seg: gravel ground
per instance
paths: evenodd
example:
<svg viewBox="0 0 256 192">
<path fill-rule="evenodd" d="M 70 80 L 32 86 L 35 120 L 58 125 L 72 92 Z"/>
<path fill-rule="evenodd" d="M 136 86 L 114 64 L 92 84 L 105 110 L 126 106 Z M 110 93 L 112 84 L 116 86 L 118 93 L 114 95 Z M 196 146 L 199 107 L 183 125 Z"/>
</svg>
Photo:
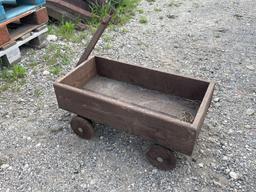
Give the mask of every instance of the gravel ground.
<svg viewBox="0 0 256 192">
<path fill-rule="evenodd" d="M 19 91 L 6 91 L 1 93 L 0 106 L 1 119 L 0 124 L 0 191 L 27 191 L 107 191 L 213 191 L 255 191 L 256 175 L 256 155 L 255 151 L 256 141 L 256 95 L 256 64 L 256 0 L 189 0 L 177 1 L 172 5 L 170 0 L 158 0 L 152 3 L 143 0 L 139 7 L 145 11 L 135 16 L 127 25 L 107 33 L 112 38 L 111 49 L 104 48 L 105 41 L 100 41 L 93 54 L 99 55 L 143 66 L 214 81 L 217 83 L 213 101 L 194 150 L 192 157 L 176 153 L 178 160 L 175 171 L 165 172 L 157 170 L 148 163 L 144 155 L 150 143 L 141 139 L 99 124 L 97 128 L 97 136 L 91 141 L 81 140 L 70 130 L 69 123 L 71 116 L 68 112 L 58 109 L 52 85 L 57 76 L 48 74 L 48 67 L 43 60 L 46 49 L 36 51 L 26 48 L 22 49 L 24 56 L 21 64 L 28 68 L 31 62 L 36 61 L 40 64 L 30 69 L 26 83 L 20 87 Z M 67 52 L 73 59 L 58 76 L 64 74 L 72 68 L 84 45 L 59 41 L 48 44 L 59 44 L 68 46 Z M 139 24 L 140 15 L 145 15 L 148 19 L 148 24 Z"/>
</svg>

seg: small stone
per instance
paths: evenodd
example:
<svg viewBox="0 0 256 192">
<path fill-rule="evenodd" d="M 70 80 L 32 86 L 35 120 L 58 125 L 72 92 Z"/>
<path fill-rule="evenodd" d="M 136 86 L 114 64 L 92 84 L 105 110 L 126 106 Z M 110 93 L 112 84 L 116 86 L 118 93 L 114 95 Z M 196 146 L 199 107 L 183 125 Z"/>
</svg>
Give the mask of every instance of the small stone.
<svg viewBox="0 0 256 192">
<path fill-rule="evenodd" d="M 198 166 L 202 168 L 204 167 L 204 164 L 203 163 L 199 163 Z"/>
<path fill-rule="evenodd" d="M 239 177 L 240 176 L 236 173 L 232 171 L 229 173 L 229 174 L 232 179 L 237 180 Z"/>
<path fill-rule="evenodd" d="M 250 116 L 254 114 L 256 112 L 252 109 L 250 108 L 246 110 L 246 114 Z"/>
<path fill-rule="evenodd" d="M 80 184 L 81 188 L 86 189 L 87 188 L 87 184 L 81 184 L 81 186 Z"/>
<path fill-rule="evenodd" d="M 255 69 L 253 65 L 250 65 L 246 66 L 248 69 L 253 71 Z"/>
<path fill-rule="evenodd" d="M 58 39 L 56 35 L 48 35 L 47 37 L 47 41 L 54 41 L 52 42 L 57 41 L 57 39 Z"/>
<path fill-rule="evenodd" d="M 26 169 L 28 169 L 29 165 L 27 164 L 25 164 L 23 168 Z"/>
<path fill-rule="evenodd" d="M 96 182 L 96 179 L 92 179 L 90 182 L 90 185 L 92 185 L 96 184 L 97 180 Z"/>
<path fill-rule="evenodd" d="M 252 127 L 249 125 L 245 125 L 245 128 L 250 129 Z"/>
<path fill-rule="evenodd" d="M 100 136 L 100 140 L 101 140 L 105 137 L 102 136 Z"/>
<path fill-rule="evenodd" d="M 1 169 L 7 169 L 9 166 L 9 164 L 2 164 L 1 167 Z"/>
<path fill-rule="evenodd" d="M 225 168 L 225 173 L 229 173 L 230 171 L 230 169 L 228 167 L 226 170 Z"/>
<path fill-rule="evenodd" d="M 31 137 L 29 137 L 25 138 L 29 141 L 31 140 Z"/>
<path fill-rule="evenodd" d="M 214 102 L 219 102 L 220 100 L 220 98 L 214 98 Z"/>
<path fill-rule="evenodd" d="M 50 72 L 45 70 L 44 72 L 43 70 L 43 75 L 49 75 L 50 73 Z"/>
<path fill-rule="evenodd" d="M 216 181 L 213 181 L 214 185 L 218 186 L 222 186 L 222 184 Z"/>
<path fill-rule="evenodd" d="M 41 145 L 41 143 L 39 143 L 34 147 L 40 147 Z"/>
</svg>

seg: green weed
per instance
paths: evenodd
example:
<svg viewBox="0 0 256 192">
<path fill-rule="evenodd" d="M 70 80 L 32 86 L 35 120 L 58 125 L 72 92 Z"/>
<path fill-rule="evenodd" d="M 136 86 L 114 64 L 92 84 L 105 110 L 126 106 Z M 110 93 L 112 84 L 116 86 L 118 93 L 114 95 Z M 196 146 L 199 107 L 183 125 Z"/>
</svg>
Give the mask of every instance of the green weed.
<svg viewBox="0 0 256 192">
<path fill-rule="evenodd" d="M 167 5 L 170 7 L 178 7 L 183 3 L 176 1 L 178 0 L 173 0 Z"/>
<path fill-rule="evenodd" d="M 115 9 L 115 12 L 112 18 L 112 19 L 111 23 L 115 25 L 123 25 L 131 19 L 135 14 L 136 9 L 135 9 L 141 0 L 109 0 L 105 5 L 101 6 L 97 4 L 91 4 L 91 9 L 94 16 L 93 17 L 89 22 L 90 25 L 95 26 L 99 24 L 102 19 L 110 13 L 113 8 Z"/>
<path fill-rule="evenodd" d="M 43 57 L 44 59 L 47 64 L 48 65 L 52 66 L 57 64 L 66 65 L 70 63 L 70 58 L 67 56 L 72 55 L 70 48 L 66 46 L 62 45 L 54 44 L 52 44 L 47 48 L 46 53 Z"/>
<path fill-rule="evenodd" d="M 43 95 L 43 91 L 40 89 L 35 89 L 34 91 L 34 95 L 37 97 L 39 97 Z"/>
<path fill-rule="evenodd" d="M 4 68 L 1 72 L 0 76 L 4 81 L 8 82 L 12 82 L 21 78 L 23 78 L 27 75 L 27 71 L 23 66 L 17 65 L 12 66 L 14 67 L 8 68 Z"/>
<path fill-rule="evenodd" d="M 136 10 L 139 12 L 137 13 L 143 14 L 145 12 L 143 11 L 145 10 L 141 9 Z"/>
<path fill-rule="evenodd" d="M 50 74 L 51 73 L 54 75 L 58 75 L 61 71 L 61 67 L 57 65 L 55 66 L 51 66 L 49 72 L 50 70 Z"/>
<path fill-rule="evenodd" d="M 61 26 L 59 28 L 58 33 L 63 37 L 66 39 L 71 39 L 71 38 L 74 34 L 75 28 L 75 24 L 69 21 L 64 21 L 66 22 L 62 22 Z"/>
<path fill-rule="evenodd" d="M 146 24 L 148 21 L 146 16 L 141 16 L 139 20 L 140 23 L 142 24 Z"/>
<path fill-rule="evenodd" d="M 89 32 L 87 31 L 76 31 L 75 27 L 76 25 L 76 23 L 75 22 L 67 21 L 62 21 L 60 25 L 49 24 L 48 27 L 48 33 L 69 41 L 76 43 L 80 43 L 82 40 L 87 38 Z"/>
</svg>

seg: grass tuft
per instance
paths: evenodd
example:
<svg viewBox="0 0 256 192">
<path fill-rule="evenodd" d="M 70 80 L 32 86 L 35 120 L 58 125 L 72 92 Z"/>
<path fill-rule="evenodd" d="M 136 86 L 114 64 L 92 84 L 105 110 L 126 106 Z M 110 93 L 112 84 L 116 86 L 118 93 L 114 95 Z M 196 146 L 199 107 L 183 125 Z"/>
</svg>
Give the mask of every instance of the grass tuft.
<svg viewBox="0 0 256 192">
<path fill-rule="evenodd" d="M 140 23 L 142 24 L 146 24 L 148 21 L 146 16 L 141 16 L 139 20 Z"/>
<path fill-rule="evenodd" d="M 0 72 L 0 93 L 9 89 L 9 88 L 13 88 L 13 90 L 18 91 L 23 84 L 24 84 L 25 80 L 24 78 L 25 78 L 27 74 L 27 70 L 22 66 L 18 65 L 14 65 L 11 67 L 7 68 L 3 68 Z"/>
<path fill-rule="evenodd" d="M 94 16 L 93 17 L 89 22 L 89 24 L 93 26 L 97 26 L 100 21 L 106 16 L 109 14 L 112 8 L 115 8 L 115 12 L 112 18 L 112 19 L 111 23 L 115 25 L 123 25 L 129 21 L 135 14 L 137 5 L 138 5 L 141 0 L 108 0 L 106 4 L 102 6 L 97 4 L 91 4 L 91 9 Z"/>
<path fill-rule="evenodd" d="M 23 66 L 17 65 L 12 66 L 14 67 L 8 68 L 4 68 L 1 73 L 1 75 L 0 75 L 3 80 L 8 82 L 12 82 L 21 78 L 23 78 L 27 75 L 27 71 Z"/>
</svg>

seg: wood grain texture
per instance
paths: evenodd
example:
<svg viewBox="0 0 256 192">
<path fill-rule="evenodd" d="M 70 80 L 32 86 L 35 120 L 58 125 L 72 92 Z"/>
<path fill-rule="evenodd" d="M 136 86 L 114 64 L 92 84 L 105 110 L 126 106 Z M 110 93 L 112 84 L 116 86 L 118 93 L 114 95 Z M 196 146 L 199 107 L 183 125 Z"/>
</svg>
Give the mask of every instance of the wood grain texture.
<svg viewBox="0 0 256 192">
<path fill-rule="evenodd" d="M 99 57 L 92 57 L 82 63 L 65 76 L 59 79 L 54 83 L 54 87 L 59 107 L 83 117 L 112 126 L 114 128 L 121 129 L 131 134 L 142 136 L 168 148 L 188 155 L 192 154 L 196 139 L 211 101 L 211 97 L 213 92 L 214 84 L 209 82 L 150 69 L 127 64 Z M 130 102 L 137 97 L 148 97 L 142 94 L 148 94 L 151 89 L 153 92 L 148 96 L 152 99 L 152 94 L 154 95 L 156 91 L 166 94 L 181 97 L 185 99 L 199 100 L 201 104 L 199 110 L 196 110 L 196 118 L 193 124 L 182 121 L 167 113 L 168 110 L 161 112 L 147 106 L 139 105 L 135 102 Z M 130 95 L 123 95 L 123 97 L 118 93 L 111 93 L 103 87 L 101 91 L 102 86 L 97 85 L 97 76 L 101 76 L 105 78 L 113 79 L 111 86 L 114 82 L 121 81 L 117 86 L 123 86 L 123 82 L 131 84 L 125 88 L 130 89 L 131 86 L 136 85 L 150 90 L 138 93 L 130 90 Z M 85 87 L 90 84 L 96 87 Z M 177 102 L 175 99 L 170 101 L 168 102 Z M 104 82 L 107 87 L 109 82 Z M 171 112 L 179 110 L 172 109 Z M 96 79 L 96 84 L 92 81 Z"/>
<path fill-rule="evenodd" d="M 117 80 L 126 82 L 138 85 L 146 88 L 155 90 L 169 94 L 171 94 L 193 100 L 202 100 L 207 89 L 209 82 L 198 80 L 191 78 L 163 72 L 149 69 L 137 66 L 111 60 L 99 57 L 96 57 L 97 68 L 100 75 Z"/>
</svg>

